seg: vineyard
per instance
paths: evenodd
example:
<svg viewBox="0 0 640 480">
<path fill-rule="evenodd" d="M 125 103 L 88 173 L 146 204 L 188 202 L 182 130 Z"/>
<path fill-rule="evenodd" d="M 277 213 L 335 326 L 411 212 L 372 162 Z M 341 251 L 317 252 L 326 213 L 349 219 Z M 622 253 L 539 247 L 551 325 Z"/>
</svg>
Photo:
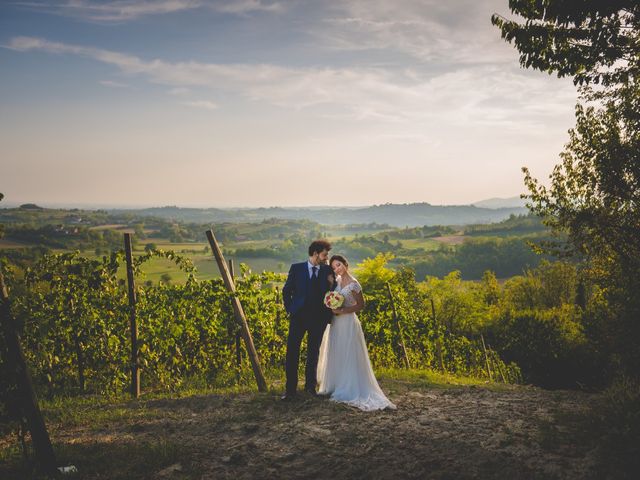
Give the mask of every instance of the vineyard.
<svg viewBox="0 0 640 480">
<path fill-rule="evenodd" d="M 214 239 L 211 246 L 223 278 L 201 279 L 190 259 L 168 250 L 149 249 L 132 257 L 122 250 L 92 259 L 75 252 L 45 254 L 27 265 L 18 266 L 4 260 L 2 268 L 9 291 L 9 317 L 14 320 L 37 397 L 44 403 L 57 443 L 58 458 L 77 463 L 77 453 L 60 452 L 60 443 L 69 434 L 66 425 L 57 420 L 67 409 L 84 418 L 83 427 L 91 431 L 98 421 L 85 413 L 106 408 L 130 413 L 157 398 L 173 399 L 199 392 L 242 392 L 260 395 L 249 399 L 296 423 L 296 409 L 287 412 L 272 404 L 283 389 L 288 321 L 280 291 L 286 276 L 270 272 L 254 273 L 243 263 L 233 277 L 234 290 L 226 282 L 229 269 Z M 598 286 L 573 263 L 548 262 L 500 284 L 492 272 L 485 272 L 481 281 L 463 281 L 459 272 L 418 281 L 412 268 L 391 268 L 392 255 L 381 253 L 358 264 L 354 273 L 364 288 L 365 308 L 359 314 L 372 363 L 389 397 L 402 404 L 401 422 L 408 430 L 396 435 L 421 435 L 412 425 L 420 419 L 437 438 L 447 420 L 454 417 L 460 435 L 469 436 L 466 415 L 476 415 L 488 397 L 493 421 L 508 433 L 512 422 L 528 422 L 522 427 L 528 436 L 542 434 L 539 428 L 552 428 L 550 435 L 557 436 L 556 426 L 540 427 L 539 422 L 566 426 L 581 436 L 584 429 L 555 418 L 556 411 L 580 411 L 583 416 L 598 403 L 588 396 L 529 390 L 516 384 L 528 383 L 556 387 L 598 385 L 608 375 L 596 328 L 607 307 Z M 21 393 L 15 389 L 14 372 L 4 360 L 0 387 L 3 403 L 0 420 L 3 437 L 2 455 L 8 456 L 9 471 L 17 471 L 18 445 L 30 452 Z M 507 389 L 496 395 L 469 390 L 454 399 L 433 394 L 433 374 L 458 384 L 472 378 L 470 386 Z M 144 269 L 157 259 L 172 264 L 182 283 L 147 281 Z M 224 402 L 211 412 L 213 423 L 226 411 L 243 426 L 246 414 L 232 396 L 231 405 Z M 265 417 L 275 445 L 291 431 Z M 193 435 L 183 432 L 181 442 L 211 441 L 209 429 Z M 374 418 L 363 428 L 376 432 L 382 442 L 386 432 Z M 588 451 L 566 439 L 558 439 L 580 458 Z M 327 424 L 339 429 L 341 412 L 333 409 Z M 244 319 L 251 335 L 251 349 L 242 339 Z M 552 460 L 546 457 L 530 473 L 544 471 Z M 543 413 L 536 405 L 540 400 L 556 406 Z M 614 404 L 627 405 L 626 386 Z M 156 415 L 175 415 L 173 403 Z M 628 421 L 615 412 L 608 417 L 618 424 Z M 326 407 L 307 405 L 326 417 Z M 490 438 L 502 449 L 499 431 Z M 122 404 L 131 394 L 136 397 L 143 393 L 134 403 Z M 102 467 L 86 464 L 86 471 L 96 472 Z M 243 320 L 238 318 L 237 301 L 242 305 Z M 175 455 L 169 455 L 160 464 L 175 461 Z M 522 402 L 522 409 L 513 410 L 512 402 Z M 422 411 L 437 415 L 435 424 Z M 259 362 L 260 375 L 256 374 L 253 358 Z M 224 476 L 232 474 L 223 461 Z M 129 447 L 147 449 L 146 443 Z M 8 441 L 16 434 L 20 442 Z M 124 479 L 129 469 L 123 465 Z M 230 439 L 240 443 L 242 436 Z"/>
<path fill-rule="evenodd" d="M 126 285 L 122 279 L 123 252 L 115 252 L 101 260 L 91 260 L 72 253 L 45 256 L 18 280 L 11 279 L 12 312 L 20 326 L 24 350 L 37 388 L 47 396 L 90 392 L 111 395 L 125 391 L 129 382 L 130 362 L 129 308 Z M 220 386 L 251 381 L 251 372 L 246 355 L 236 340 L 239 329 L 231 307 L 231 296 L 221 280 L 200 281 L 190 262 L 172 252 L 156 250 L 135 258 L 136 278 L 144 278 L 144 263 L 159 255 L 172 261 L 189 276 L 184 284 L 155 284 L 136 287 L 142 389 L 178 389 L 186 382 Z M 483 377 L 494 371 L 506 381 L 515 382 L 521 377 L 516 366 L 504 364 L 492 350 L 484 351 L 480 340 L 453 333 L 436 320 L 431 298 L 425 297 L 409 272 L 385 270 L 386 279 L 370 275 L 363 269 L 366 307 L 360 316 L 374 366 L 404 366 L 402 338 L 410 366 L 418 368 L 433 368 Z M 244 309 L 262 366 L 267 370 L 282 370 L 284 365 L 288 321 L 279 290 L 285 277 L 271 273 L 253 274 L 243 266 L 235 280 L 238 296 Z"/>
</svg>

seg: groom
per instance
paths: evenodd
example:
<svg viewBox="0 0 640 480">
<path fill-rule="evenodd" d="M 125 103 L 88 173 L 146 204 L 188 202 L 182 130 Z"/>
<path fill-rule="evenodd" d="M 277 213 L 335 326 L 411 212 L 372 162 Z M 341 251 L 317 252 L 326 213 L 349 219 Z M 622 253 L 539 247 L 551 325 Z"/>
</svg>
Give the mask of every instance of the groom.
<svg viewBox="0 0 640 480">
<path fill-rule="evenodd" d="M 315 240 L 308 248 L 309 257 L 307 261 L 291 265 L 287 279 L 282 291 L 285 308 L 290 318 L 289 332 L 287 341 L 286 364 L 286 390 L 281 400 L 292 400 L 296 394 L 298 379 L 298 368 L 300 352 L 300 346 L 305 333 L 308 332 L 307 345 L 307 357 L 305 371 L 305 391 L 316 396 L 316 373 L 320 346 L 325 329 L 331 318 L 333 312 L 324 305 L 324 294 L 333 288 L 334 280 L 332 270 L 327 264 L 328 254 L 331 249 L 331 244 L 324 240 Z"/>
</svg>

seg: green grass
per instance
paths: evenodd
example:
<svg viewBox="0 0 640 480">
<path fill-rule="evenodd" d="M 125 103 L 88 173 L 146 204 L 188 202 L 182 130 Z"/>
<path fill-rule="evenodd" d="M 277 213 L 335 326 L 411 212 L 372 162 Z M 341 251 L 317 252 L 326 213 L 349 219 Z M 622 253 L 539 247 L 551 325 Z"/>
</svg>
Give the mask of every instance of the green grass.
<svg viewBox="0 0 640 480">
<path fill-rule="evenodd" d="M 334 228 L 330 226 L 325 226 L 324 228 L 327 234 L 326 238 L 331 241 L 341 240 L 343 237 L 347 240 L 352 240 L 356 234 L 360 236 L 367 235 L 372 235 L 389 229 L 385 228 L 373 229 L 364 229 L 355 231 L 352 229 L 345 228 L 343 229 L 338 228 Z"/>
<path fill-rule="evenodd" d="M 380 368 L 375 370 L 377 378 L 387 385 L 390 385 L 395 391 L 400 393 L 408 391 L 423 390 L 435 388 L 438 389 L 454 389 L 470 387 L 481 387 L 500 391 L 515 388 L 511 385 L 492 382 L 486 379 L 467 376 L 462 376 L 425 369 L 413 369 L 409 370 L 401 369 Z"/>
<path fill-rule="evenodd" d="M 0 240 L 0 249 L 20 248 L 24 248 L 31 247 L 32 245 L 20 243 L 12 241 L 6 240 Z"/>
<path fill-rule="evenodd" d="M 441 242 L 428 238 L 419 238 L 415 239 L 403 239 L 399 240 L 404 248 L 415 249 L 422 249 L 426 251 L 432 251 L 436 250 L 440 248 Z M 396 240 L 393 240 L 392 243 L 396 243 Z"/>
<path fill-rule="evenodd" d="M 270 246 L 274 244 L 279 244 L 283 241 L 275 238 L 270 239 L 256 240 L 250 240 L 238 241 L 231 243 L 225 243 L 225 247 L 236 249 L 240 248 L 244 249 L 251 248 L 265 248 Z"/>
<path fill-rule="evenodd" d="M 132 400 L 127 393 L 112 397 L 95 395 L 75 396 L 59 396 L 52 399 L 44 399 L 39 402 L 47 420 L 68 424 L 79 424 L 89 421 L 98 425 L 120 420 L 132 421 L 138 418 L 155 418 L 158 413 L 148 406 L 146 402 L 207 395 L 231 395 L 252 393 L 260 397 L 250 367 L 244 365 L 239 384 L 234 382 L 232 374 L 223 385 L 208 385 L 203 380 L 195 378 L 185 382 L 181 388 L 173 391 L 162 389 L 150 389 L 143 391 L 139 400 Z M 514 388 L 514 386 L 491 382 L 486 379 L 440 372 L 426 369 L 375 368 L 376 377 L 384 384 L 401 390 L 454 389 L 473 386 L 500 390 Z M 276 368 L 267 368 L 264 372 L 271 393 L 277 393 L 283 388 L 285 375 L 283 370 Z"/>
<path fill-rule="evenodd" d="M 138 248 L 140 251 L 144 250 L 144 246 L 150 243 L 155 244 L 159 249 L 168 250 L 172 250 L 178 253 L 180 253 L 182 249 L 189 250 L 194 250 L 198 251 L 198 253 L 202 252 L 205 247 L 208 247 L 208 243 L 204 242 L 194 242 L 172 243 L 167 240 L 160 240 L 156 241 L 153 239 L 148 239 L 144 240 L 139 240 L 138 244 Z"/>
<path fill-rule="evenodd" d="M 266 401 L 258 391 L 250 368 L 245 365 L 239 384 L 230 378 L 225 385 L 208 385 L 200 379 L 193 379 L 185 382 L 179 390 L 153 389 L 143 390 L 140 399 L 134 400 L 126 393 L 111 397 L 96 395 L 70 396 L 58 396 L 51 399 L 41 399 L 39 403 L 46 421 L 69 426 L 75 426 L 89 423 L 98 429 L 115 422 L 131 422 L 143 418 L 158 418 L 164 414 L 152 407 L 153 401 L 211 395 L 255 394 L 257 402 Z M 491 382 L 486 379 L 450 374 L 427 369 L 376 368 L 376 376 L 385 386 L 398 392 L 433 389 L 455 389 L 473 386 L 500 390 L 514 388 L 514 386 Z M 282 369 L 265 369 L 269 393 L 274 394 L 282 391 L 285 374 Z"/>
<path fill-rule="evenodd" d="M 228 385 L 212 386 L 198 379 L 186 382 L 178 391 L 160 390 L 145 390 L 139 399 L 131 399 L 126 393 L 113 397 L 90 395 L 72 397 L 64 396 L 41 400 L 40 405 L 51 435 L 59 465 L 76 465 L 80 473 L 68 478 L 83 478 L 83 474 L 94 478 L 127 479 L 158 478 L 152 476 L 168 466 L 180 463 L 182 470 L 171 474 L 170 478 L 194 479 L 201 478 L 200 463 L 193 445 L 182 444 L 179 436 L 173 435 L 173 428 L 185 419 L 185 408 L 189 416 L 203 411 L 224 412 L 215 419 L 217 429 L 240 428 L 244 431 L 257 430 L 261 422 L 266 421 L 265 413 L 275 403 L 276 409 L 284 407 L 276 400 L 284 387 L 284 372 L 279 369 L 266 369 L 265 373 L 269 387 L 267 392 L 258 392 L 250 369 L 245 365 L 239 385 L 228 379 Z M 428 370 L 408 370 L 389 368 L 375 370 L 385 392 L 396 395 L 414 391 L 427 391 L 435 389 L 460 389 L 472 386 L 483 388 L 502 388 L 485 380 L 440 373 Z M 5 437 L 0 443 L 0 478 L 33 478 L 23 465 L 21 449 L 14 438 Z M 314 407 L 314 399 L 303 400 L 297 408 L 303 409 Z M 336 412 L 344 412 L 336 405 Z"/>
<path fill-rule="evenodd" d="M 52 442 L 56 455 L 57 464 L 63 466 L 74 465 L 79 473 L 65 475 L 64 478 L 78 479 L 83 478 L 83 473 L 90 472 L 94 478 L 106 478 L 116 480 L 124 480 L 136 478 L 149 478 L 150 472 L 156 472 L 173 464 L 183 461 L 187 454 L 185 450 L 179 443 L 173 441 L 161 436 L 152 440 L 146 441 L 129 441 L 78 443 Z M 30 467 L 24 464 L 20 447 L 16 444 L 0 451 L 0 477 L 9 479 L 43 478 L 33 474 Z M 172 475 L 171 478 L 199 478 L 198 473 L 192 470 L 181 471 L 179 476 Z"/>
</svg>

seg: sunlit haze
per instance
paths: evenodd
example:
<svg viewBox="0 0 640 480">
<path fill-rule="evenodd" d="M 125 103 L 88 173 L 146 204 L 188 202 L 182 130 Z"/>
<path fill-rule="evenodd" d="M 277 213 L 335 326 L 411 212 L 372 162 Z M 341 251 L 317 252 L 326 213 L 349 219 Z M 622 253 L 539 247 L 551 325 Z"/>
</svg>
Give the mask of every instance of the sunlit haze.
<svg viewBox="0 0 640 480">
<path fill-rule="evenodd" d="M 434 0 L 260 1 L 161 0 L 152 2 L 72 0 L 58 1 L 4 1 L 0 7 L 0 190 L 9 202 L 146 206 L 262 206 L 365 205 L 387 203 L 467 204 L 490 197 L 511 197 L 524 192 L 521 167 L 528 166 L 536 177 L 548 176 L 573 124 L 576 90 L 570 80 L 520 68 L 516 51 L 489 22 L 494 11 L 509 17 L 507 0 Z"/>
</svg>

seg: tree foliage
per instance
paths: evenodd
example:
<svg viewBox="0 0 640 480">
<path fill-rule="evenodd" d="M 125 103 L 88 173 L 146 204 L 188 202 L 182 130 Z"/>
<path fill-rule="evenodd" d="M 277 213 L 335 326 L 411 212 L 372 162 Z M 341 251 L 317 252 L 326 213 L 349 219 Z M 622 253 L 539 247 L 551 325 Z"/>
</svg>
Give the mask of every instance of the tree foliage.
<svg viewBox="0 0 640 480">
<path fill-rule="evenodd" d="M 561 156 L 562 162 L 554 168 L 549 188 L 542 185 L 524 168 L 525 178 L 534 211 L 546 219 L 546 223 L 555 229 L 565 231 L 569 236 L 571 252 L 591 257 L 613 257 L 625 270 L 637 268 L 640 255 L 640 93 L 637 86 L 629 86 L 618 91 L 615 98 L 609 98 L 603 105 L 597 106 L 578 105 L 576 109 L 576 127 L 570 131 L 570 139 Z"/>
<path fill-rule="evenodd" d="M 492 21 L 501 29 L 503 38 L 516 45 L 523 66 L 573 77 L 576 84 L 582 84 L 580 103 L 576 106 L 576 126 L 569 133 L 570 138 L 561 155 L 561 162 L 553 169 L 548 187 L 532 177 L 528 169 L 524 170 L 530 208 L 564 240 L 539 244 L 541 250 L 581 260 L 584 272 L 601 290 L 607 314 L 599 313 L 592 327 L 599 330 L 603 338 L 601 345 L 608 353 L 610 364 L 637 376 L 640 369 L 640 321 L 639 277 L 640 265 L 640 88 L 637 75 L 640 62 L 640 2 L 627 0 L 599 1 L 513 0 L 509 4 L 512 12 L 524 17 L 525 23 L 508 21 L 494 14 Z M 605 325 L 599 323 L 605 316 L 609 317 Z M 593 83 L 603 84 L 596 88 Z"/>
<path fill-rule="evenodd" d="M 509 0 L 510 11 L 524 20 L 512 20 L 495 13 L 491 20 L 501 31 L 502 38 L 514 44 L 520 54 L 520 63 L 523 67 L 532 68 L 550 73 L 555 72 L 560 77 L 571 76 L 576 84 L 601 83 L 605 85 L 622 84 L 636 80 L 640 63 L 640 4 L 635 0 Z"/>
<path fill-rule="evenodd" d="M 637 294 L 640 288 L 640 148 L 640 92 L 636 84 L 624 86 L 595 105 L 577 107 L 576 113 L 577 123 L 561 156 L 563 161 L 553 169 L 549 188 L 542 185 L 525 169 L 525 181 L 530 192 L 531 208 L 545 218 L 545 222 L 557 231 L 567 234 L 568 242 L 542 245 L 551 251 L 584 259 L 585 267 L 604 290 L 611 319 L 602 333 L 608 340 L 611 360 L 630 372 L 637 372 L 640 367 L 640 353 L 636 346 L 640 340 L 640 301 Z"/>
<path fill-rule="evenodd" d="M 0 238 L 2 238 L 4 233 L 4 225 L 2 224 L 0 224 Z M 0 200 L 1 202 L 4 197 L 4 196 L 1 192 L 0 195 Z"/>
</svg>

